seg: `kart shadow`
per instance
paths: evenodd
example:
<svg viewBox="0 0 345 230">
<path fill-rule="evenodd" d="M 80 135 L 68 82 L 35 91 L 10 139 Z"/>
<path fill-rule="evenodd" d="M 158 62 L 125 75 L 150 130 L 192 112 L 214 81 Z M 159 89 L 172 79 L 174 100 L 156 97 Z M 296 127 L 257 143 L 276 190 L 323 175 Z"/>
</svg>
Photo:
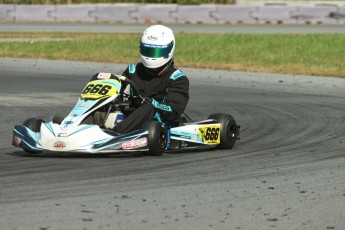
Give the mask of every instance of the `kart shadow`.
<svg viewBox="0 0 345 230">
<path fill-rule="evenodd" d="M 9 155 L 19 157 L 23 157 L 46 158 L 130 158 L 149 157 L 153 157 L 158 158 L 161 156 L 148 156 L 143 152 L 132 152 L 104 153 L 73 153 L 69 152 L 43 153 L 31 154 L 33 153 L 28 153 L 24 151 L 17 151 L 10 153 L 6 153 Z M 167 151 L 164 152 L 163 156 L 166 155 L 170 156 L 175 155 L 188 154 L 188 155 L 192 154 L 196 154 L 202 152 L 207 152 L 216 150 L 212 148 L 198 149 L 193 148 L 189 149 L 171 149 Z"/>
<path fill-rule="evenodd" d="M 18 151 L 11 153 L 6 153 L 9 155 L 19 157 L 23 157 L 44 158 L 133 158 L 144 157 L 145 155 L 141 152 L 121 153 L 99 153 L 95 154 L 85 153 L 70 153 L 65 152 L 53 153 L 45 153 L 31 154 L 24 151 Z"/>
</svg>

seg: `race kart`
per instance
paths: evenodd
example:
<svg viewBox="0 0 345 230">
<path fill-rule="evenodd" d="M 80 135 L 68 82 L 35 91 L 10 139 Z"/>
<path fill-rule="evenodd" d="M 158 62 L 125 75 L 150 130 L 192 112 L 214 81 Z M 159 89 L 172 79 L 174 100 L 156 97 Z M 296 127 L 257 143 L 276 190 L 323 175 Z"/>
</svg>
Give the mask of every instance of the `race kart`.
<svg viewBox="0 0 345 230">
<path fill-rule="evenodd" d="M 38 118 L 30 118 L 24 121 L 22 125 L 15 125 L 13 129 L 13 136 L 12 145 L 16 146 L 29 153 L 64 152 L 91 153 L 110 153 L 134 151 L 142 151 L 146 155 L 161 155 L 166 151 L 183 149 L 212 148 L 227 149 L 232 148 L 236 141 L 240 139 L 240 128 L 231 115 L 218 113 L 210 115 L 207 120 L 197 121 L 192 120 L 185 112 L 178 121 L 147 121 L 142 128 L 126 134 L 120 134 L 113 131 L 114 126 L 123 120 L 135 109 L 133 96 L 120 91 L 122 84 L 129 85 L 134 91 L 133 95 L 141 97 L 137 86 L 128 78 L 110 73 L 97 73 L 92 77 L 83 90 L 76 104 L 67 117 L 55 115 L 52 121 L 46 122 Z"/>
</svg>

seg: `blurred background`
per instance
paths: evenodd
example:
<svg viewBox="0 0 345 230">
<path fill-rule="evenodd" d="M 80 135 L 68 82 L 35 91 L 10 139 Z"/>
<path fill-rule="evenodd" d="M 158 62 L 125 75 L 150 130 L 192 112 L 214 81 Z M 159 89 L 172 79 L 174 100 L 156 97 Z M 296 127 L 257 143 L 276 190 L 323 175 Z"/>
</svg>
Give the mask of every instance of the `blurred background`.
<svg viewBox="0 0 345 230">
<path fill-rule="evenodd" d="M 345 25 L 345 1 L 333 0 L 0 0 L 0 21 L 16 22 L 21 21 L 58 22 L 66 21 L 73 22 L 105 22 L 129 24 L 147 24 L 154 23 L 177 24 L 332 24 Z"/>
<path fill-rule="evenodd" d="M 214 4 L 253 5 L 311 5 L 326 4 L 345 5 L 345 1 L 333 0 L 0 0 L 0 4 L 86 4 L 93 3 L 91 4 L 104 3 L 162 3 L 167 4 L 171 3 L 184 4 Z"/>
</svg>

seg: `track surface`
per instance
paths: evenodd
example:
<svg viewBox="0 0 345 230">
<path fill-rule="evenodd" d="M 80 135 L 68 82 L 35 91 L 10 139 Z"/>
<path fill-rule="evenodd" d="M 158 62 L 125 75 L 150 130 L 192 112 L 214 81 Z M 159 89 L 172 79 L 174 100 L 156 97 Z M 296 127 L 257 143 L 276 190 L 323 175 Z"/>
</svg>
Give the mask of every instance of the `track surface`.
<svg viewBox="0 0 345 230">
<path fill-rule="evenodd" d="M 229 151 L 189 152 L 176 154 L 166 154 L 162 157 L 144 157 L 140 155 L 103 156 L 63 155 L 30 156 L 11 146 L 11 127 L 29 117 L 39 117 L 49 120 L 57 112 L 67 113 L 76 101 L 79 93 L 92 74 L 99 71 L 121 73 L 125 66 L 95 63 L 13 59 L 0 59 L 0 186 L 0 229 L 50 229 L 251 229 L 345 229 L 345 154 L 345 117 L 345 79 L 248 73 L 185 69 L 191 83 L 191 99 L 187 111 L 196 119 L 206 118 L 209 113 L 223 112 L 232 114 L 242 127 L 242 139 Z"/>
</svg>

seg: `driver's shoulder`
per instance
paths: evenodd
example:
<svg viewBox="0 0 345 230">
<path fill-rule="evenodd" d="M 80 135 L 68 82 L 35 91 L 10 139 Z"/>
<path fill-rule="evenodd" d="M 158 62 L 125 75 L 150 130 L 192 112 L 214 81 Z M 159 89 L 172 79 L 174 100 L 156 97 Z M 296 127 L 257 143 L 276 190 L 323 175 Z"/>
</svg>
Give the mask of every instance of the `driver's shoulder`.
<svg viewBox="0 0 345 230">
<path fill-rule="evenodd" d="M 182 78 L 186 78 L 186 74 L 181 70 L 179 69 L 175 66 L 174 65 L 172 69 L 171 67 L 169 70 L 169 80 L 175 81 Z"/>
<path fill-rule="evenodd" d="M 127 70 L 128 68 L 128 73 L 131 74 L 136 74 L 134 73 L 138 71 L 137 70 L 142 68 L 142 63 L 138 62 L 140 63 L 132 63 L 128 65 Z"/>
</svg>

